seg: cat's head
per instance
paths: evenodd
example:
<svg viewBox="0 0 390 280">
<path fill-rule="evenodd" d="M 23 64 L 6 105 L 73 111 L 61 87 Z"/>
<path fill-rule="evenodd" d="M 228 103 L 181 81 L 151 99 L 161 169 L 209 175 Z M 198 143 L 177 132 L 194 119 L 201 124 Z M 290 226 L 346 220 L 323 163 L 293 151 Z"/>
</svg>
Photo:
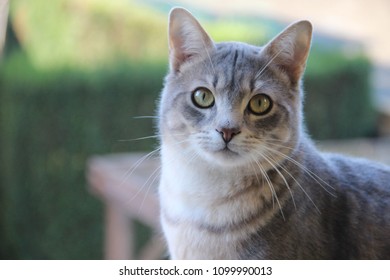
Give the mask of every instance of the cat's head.
<svg viewBox="0 0 390 280">
<path fill-rule="evenodd" d="M 180 153 L 188 158 L 196 157 L 213 165 L 234 167 L 255 162 L 264 164 L 270 161 L 275 162 L 282 157 L 277 152 L 287 154 L 295 147 L 300 135 L 302 118 L 300 80 L 304 71 L 310 47 L 312 28 L 308 21 L 302 21 L 292 24 L 262 48 L 238 42 L 214 43 L 196 19 L 187 11 L 178 7 L 170 12 L 169 29 L 170 69 L 166 78 L 160 106 L 160 119 L 159 126 L 163 145 Z"/>
</svg>

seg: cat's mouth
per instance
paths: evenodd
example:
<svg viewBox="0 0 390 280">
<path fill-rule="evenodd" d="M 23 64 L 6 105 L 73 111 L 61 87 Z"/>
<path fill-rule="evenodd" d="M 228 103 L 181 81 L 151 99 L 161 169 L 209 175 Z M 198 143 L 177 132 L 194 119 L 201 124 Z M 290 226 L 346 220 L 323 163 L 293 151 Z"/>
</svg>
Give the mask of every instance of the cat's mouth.
<svg viewBox="0 0 390 280">
<path fill-rule="evenodd" d="M 227 166 L 234 166 L 241 165 L 243 161 L 246 161 L 246 157 L 243 154 L 240 146 L 234 143 L 216 143 L 212 145 L 206 145 L 202 147 L 205 153 L 204 154 L 208 160 L 212 162 L 213 164 L 218 163 L 218 165 Z"/>
<path fill-rule="evenodd" d="M 234 151 L 226 145 L 224 148 L 216 152 L 218 152 L 218 153 L 223 155 L 226 156 L 231 157 L 235 157 L 239 156 L 239 153 Z"/>
<path fill-rule="evenodd" d="M 209 155 L 208 159 L 211 160 L 212 164 L 216 164 L 221 166 L 228 167 L 236 168 L 241 166 L 247 163 L 247 158 L 242 154 L 238 151 L 235 150 L 234 147 L 229 147 L 229 145 L 224 146 L 219 149 L 214 150 L 211 154 L 210 152 Z"/>
</svg>

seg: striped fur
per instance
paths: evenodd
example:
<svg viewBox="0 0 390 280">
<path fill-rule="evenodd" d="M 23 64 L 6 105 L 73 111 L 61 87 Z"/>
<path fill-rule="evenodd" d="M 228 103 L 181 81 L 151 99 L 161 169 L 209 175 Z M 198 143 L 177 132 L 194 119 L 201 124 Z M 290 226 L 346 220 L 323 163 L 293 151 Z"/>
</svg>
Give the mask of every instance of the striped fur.
<svg viewBox="0 0 390 280">
<path fill-rule="evenodd" d="M 171 12 L 169 25 L 170 67 L 161 96 L 159 114 L 159 132 L 161 136 L 161 150 L 162 172 L 159 190 L 161 206 L 161 222 L 171 258 L 179 259 L 390 259 L 390 168 L 375 163 L 319 153 L 313 145 L 304 130 L 302 112 L 302 98 L 301 81 L 310 47 L 312 25 L 304 20 L 291 25 L 263 47 L 257 47 L 238 42 L 214 43 L 193 16 L 184 9 L 177 8 Z M 272 106 L 267 114 L 254 114 L 249 105 L 251 100 L 260 94 L 265 94 L 271 101 Z M 199 88 L 208 90 L 214 98 L 214 105 L 204 109 L 196 105 L 192 96 Z M 226 134 L 232 135 L 227 141 Z"/>
</svg>

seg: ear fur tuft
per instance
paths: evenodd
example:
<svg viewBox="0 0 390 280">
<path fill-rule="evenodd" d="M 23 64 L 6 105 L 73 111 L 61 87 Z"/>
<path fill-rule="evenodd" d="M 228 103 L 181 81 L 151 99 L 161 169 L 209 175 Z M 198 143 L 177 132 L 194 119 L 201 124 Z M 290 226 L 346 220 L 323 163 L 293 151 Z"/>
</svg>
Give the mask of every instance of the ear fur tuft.
<svg viewBox="0 0 390 280">
<path fill-rule="evenodd" d="M 196 57 L 202 57 L 214 49 L 214 43 L 206 32 L 190 12 L 182 8 L 173 8 L 170 13 L 169 18 L 169 39 L 170 61 L 171 70 L 175 71 L 179 71 L 181 65 Z"/>
<path fill-rule="evenodd" d="M 285 69 L 291 80 L 294 83 L 298 82 L 305 69 L 307 58 L 310 50 L 312 33 L 312 26 L 310 22 L 305 20 L 294 23 L 289 26 L 278 35 L 269 43 L 265 46 L 264 50 L 273 62 L 282 68 Z"/>
</svg>

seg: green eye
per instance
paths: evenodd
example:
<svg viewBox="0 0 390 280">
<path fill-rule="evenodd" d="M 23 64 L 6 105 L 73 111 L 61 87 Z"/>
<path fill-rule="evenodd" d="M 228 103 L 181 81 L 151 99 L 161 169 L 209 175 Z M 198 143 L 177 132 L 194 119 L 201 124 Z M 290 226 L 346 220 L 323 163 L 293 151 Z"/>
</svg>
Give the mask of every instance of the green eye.
<svg viewBox="0 0 390 280">
<path fill-rule="evenodd" d="M 192 95 L 192 100 L 194 104 L 198 107 L 203 109 L 211 107 L 214 105 L 214 97 L 210 90 L 209 90 L 205 88 L 199 88 L 195 90 Z"/>
<path fill-rule="evenodd" d="M 267 95 L 263 94 L 258 94 L 251 98 L 250 102 L 249 100 L 248 108 L 250 112 L 256 115 L 264 115 L 268 113 L 269 113 L 272 108 L 272 102 L 270 98 Z"/>
</svg>

